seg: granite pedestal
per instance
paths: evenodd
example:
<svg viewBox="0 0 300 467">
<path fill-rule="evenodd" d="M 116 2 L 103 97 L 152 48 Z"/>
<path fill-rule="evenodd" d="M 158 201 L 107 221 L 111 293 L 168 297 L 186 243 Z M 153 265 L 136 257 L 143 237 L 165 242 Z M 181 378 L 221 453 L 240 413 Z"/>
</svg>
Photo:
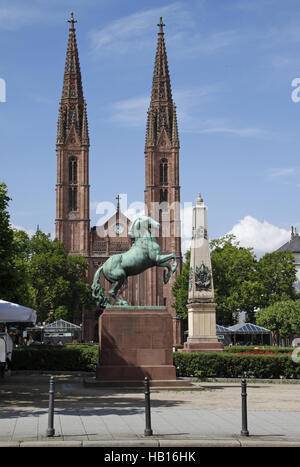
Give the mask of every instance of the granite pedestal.
<svg viewBox="0 0 300 467">
<path fill-rule="evenodd" d="M 202 352 L 219 351 L 223 350 L 223 344 L 219 342 L 216 333 L 216 307 L 214 302 L 204 302 L 200 303 L 196 303 L 188 304 L 188 313 L 189 333 L 187 341 L 184 344 L 183 352 Z"/>
<path fill-rule="evenodd" d="M 105 309 L 99 320 L 99 336 L 100 354 L 99 365 L 97 369 L 97 380 L 110 382 L 141 381 L 147 376 L 152 380 L 176 380 L 176 370 L 173 364 L 173 334 L 172 317 L 165 307 L 134 307 L 110 306 Z"/>
</svg>

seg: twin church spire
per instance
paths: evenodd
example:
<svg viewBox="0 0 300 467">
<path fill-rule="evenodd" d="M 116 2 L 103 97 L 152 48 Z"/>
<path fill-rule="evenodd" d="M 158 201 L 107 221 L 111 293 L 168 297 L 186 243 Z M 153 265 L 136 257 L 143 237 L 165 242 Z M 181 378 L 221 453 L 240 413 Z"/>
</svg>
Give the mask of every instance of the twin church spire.
<svg viewBox="0 0 300 467">
<path fill-rule="evenodd" d="M 89 146 L 88 123 L 87 118 L 86 103 L 84 99 L 79 58 L 75 29 L 74 24 L 77 22 L 74 18 L 73 12 L 68 22 L 70 22 L 68 43 L 66 56 L 62 94 L 59 111 L 57 137 L 57 144 L 65 144 L 73 128 L 81 144 Z"/>
<path fill-rule="evenodd" d="M 166 25 L 162 22 L 162 16 L 158 25 L 159 29 L 153 76 L 151 100 L 148 112 L 146 135 L 146 147 L 156 145 L 159 141 L 160 136 L 164 129 L 167 134 L 169 141 L 172 146 L 179 146 L 177 120 L 176 111 L 176 107 L 173 101 L 168 64 L 163 27 Z"/>
<path fill-rule="evenodd" d="M 60 103 L 57 131 L 57 144 L 65 144 L 73 127 L 82 145 L 89 145 L 88 122 L 87 118 L 86 103 L 84 98 L 78 50 L 75 29 L 76 21 L 72 12 L 68 21 L 70 25 L 68 42 L 65 65 L 62 95 Z M 176 111 L 176 107 L 173 101 L 163 29 L 164 25 L 161 16 L 159 24 L 158 39 L 155 59 L 151 98 L 150 106 L 148 111 L 146 135 L 146 146 L 151 146 L 157 144 L 162 131 L 165 130 L 172 146 L 179 146 L 178 131 Z"/>
<path fill-rule="evenodd" d="M 84 98 L 75 26 L 76 21 L 72 12 L 69 22 L 69 33 L 65 64 L 63 84 L 59 110 L 57 130 L 57 155 L 58 161 L 57 184 L 57 206 L 56 225 L 57 237 L 61 240 L 68 238 L 68 250 L 77 251 L 89 251 L 88 229 L 89 217 L 89 136 L 86 103 Z M 152 202 L 166 201 L 171 204 L 180 200 L 179 173 L 179 144 L 176 111 L 176 107 L 173 101 L 166 49 L 164 37 L 164 23 L 160 17 L 154 68 L 151 97 L 147 120 L 145 155 L 145 203 L 148 209 Z M 80 242 L 77 241 L 77 226 L 80 231 Z M 176 250 L 180 254 L 180 245 Z"/>
</svg>

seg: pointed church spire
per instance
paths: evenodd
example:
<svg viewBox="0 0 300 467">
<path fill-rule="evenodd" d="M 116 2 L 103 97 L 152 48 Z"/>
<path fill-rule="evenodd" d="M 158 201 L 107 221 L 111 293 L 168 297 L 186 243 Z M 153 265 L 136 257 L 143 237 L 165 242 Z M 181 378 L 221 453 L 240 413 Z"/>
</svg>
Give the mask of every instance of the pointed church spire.
<svg viewBox="0 0 300 467">
<path fill-rule="evenodd" d="M 73 13 L 71 13 L 71 19 L 67 21 L 70 23 L 68 43 L 66 57 L 65 66 L 64 83 L 63 88 L 62 99 L 83 99 L 83 94 L 81 76 L 80 66 L 79 59 L 75 28 L 73 23 L 78 22 L 74 18 Z"/>
<path fill-rule="evenodd" d="M 160 102 L 168 102 L 170 105 L 172 102 L 172 97 L 170 79 L 168 67 L 167 55 L 166 50 L 164 38 L 163 26 L 165 26 L 162 21 L 162 18 L 160 18 L 158 37 L 157 47 L 155 59 L 154 71 L 152 87 L 152 91 L 151 104 L 157 104 Z"/>
<path fill-rule="evenodd" d="M 178 134 L 176 116 L 172 95 L 166 48 L 165 44 L 163 27 L 165 26 L 161 17 L 157 27 L 159 27 L 157 44 L 152 85 L 152 90 L 150 106 L 148 117 L 146 136 L 146 146 L 152 144 L 154 137 L 156 140 L 156 144 L 163 129 L 166 131 L 172 145 L 178 143 Z M 151 127 L 150 122 L 151 118 L 154 124 L 154 128 Z"/>
<path fill-rule="evenodd" d="M 88 144 L 88 129 L 87 122 L 86 105 L 84 100 L 81 74 L 79 58 L 76 36 L 75 23 L 77 23 L 72 12 L 69 20 L 67 20 L 70 25 L 65 64 L 63 87 L 59 113 L 58 126 L 57 142 L 61 144 L 66 141 L 72 127 L 75 129 L 80 141 L 84 136 L 85 142 L 84 144 Z"/>
</svg>

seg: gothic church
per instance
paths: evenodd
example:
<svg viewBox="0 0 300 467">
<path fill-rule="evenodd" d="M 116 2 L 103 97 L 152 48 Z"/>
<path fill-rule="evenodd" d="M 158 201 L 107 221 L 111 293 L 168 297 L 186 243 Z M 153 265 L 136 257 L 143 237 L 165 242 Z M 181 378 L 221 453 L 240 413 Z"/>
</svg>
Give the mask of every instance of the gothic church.
<svg viewBox="0 0 300 467">
<path fill-rule="evenodd" d="M 118 197 L 116 213 L 100 229 L 90 226 L 89 148 L 90 144 L 88 127 L 87 108 L 84 97 L 75 29 L 76 21 L 71 13 L 63 83 L 62 95 L 59 110 L 56 147 L 57 157 L 56 210 L 55 230 L 56 237 L 64 243 L 69 254 L 84 255 L 89 265 L 88 279 L 91 284 L 94 274 L 100 265 L 106 261 L 111 255 L 127 251 L 132 245 L 126 233 L 131 222 L 121 211 Z M 157 238 L 163 254 L 172 252 L 176 254 L 178 265 L 177 274 L 181 271 L 182 262 L 180 228 L 179 144 L 175 102 L 173 102 L 163 30 L 164 25 L 161 18 L 159 25 L 157 44 L 152 85 L 152 93 L 146 123 L 145 158 L 145 207 L 146 213 L 160 222 L 161 230 Z M 148 306 L 165 305 L 173 318 L 173 339 L 174 345 L 182 343 L 181 319 L 177 318 L 175 310 L 172 306 L 174 300 L 171 290 L 174 277 L 165 286 L 163 280 L 164 268 L 154 267 L 137 276 L 129 277 L 121 296 L 131 304 Z M 97 311 L 85 312 L 84 320 L 84 340 L 94 340 L 97 334 Z M 106 280 L 103 285 L 108 293 L 109 284 Z M 160 207 L 153 213 L 153 206 Z M 167 225 L 167 234 L 162 233 Z"/>
</svg>

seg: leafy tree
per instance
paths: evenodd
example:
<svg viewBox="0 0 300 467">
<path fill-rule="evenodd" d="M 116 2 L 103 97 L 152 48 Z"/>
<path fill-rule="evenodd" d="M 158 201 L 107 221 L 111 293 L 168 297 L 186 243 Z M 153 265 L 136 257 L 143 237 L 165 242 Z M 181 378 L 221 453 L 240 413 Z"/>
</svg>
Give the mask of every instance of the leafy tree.
<svg viewBox="0 0 300 467">
<path fill-rule="evenodd" d="M 68 320 L 68 317 L 69 313 L 68 308 L 64 305 L 62 305 L 57 308 L 56 309 L 54 313 L 54 320 L 57 321 L 61 319 L 66 320 Z"/>
<path fill-rule="evenodd" d="M 300 328 L 300 300 L 281 300 L 263 309 L 258 310 L 256 313 L 256 323 L 261 326 L 265 327 L 271 331 L 275 338 L 275 342 L 279 345 L 279 336 L 288 337 L 298 332 Z"/>
<path fill-rule="evenodd" d="M 253 314 L 257 301 L 257 293 L 261 292 L 260 284 L 255 279 L 256 258 L 251 248 L 240 247 L 238 243 L 233 235 L 228 235 L 220 239 L 213 240 L 210 245 L 212 249 L 211 256 L 215 294 L 215 299 L 217 307 L 216 318 L 218 323 L 223 325 L 234 324 L 237 320 L 237 315 L 239 311 L 246 311 L 250 318 Z"/>
<path fill-rule="evenodd" d="M 52 241 L 49 236 L 38 230 L 29 243 L 30 254 L 29 271 L 30 282 L 34 292 L 34 296 L 35 308 L 38 314 L 38 320 L 50 322 L 56 319 L 62 318 L 72 322 L 76 317 L 80 318 L 79 314 L 83 305 L 89 308 L 95 305 L 91 295 L 90 287 L 86 280 L 88 264 L 82 256 L 72 256 L 68 254 L 63 243 L 57 240 Z"/>
<path fill-rule="evenodd" d="M 8 195 L 7 187 L 5 183 L 1 183 L 0 186 L 0 298 L 6 300 L 12 301 L 14 297 L 14 292 L 16 280 L 15 278 L 13 260 L 13 230 L 10 226 L 10 218 L 8 210 L 8 205 L 11 198 Z"/>
<path fill-rule="evenodd" d="M 216 306 L 217 304 L 216 318 L 218 324 L 231 325 L 237 321 L 238 312 L 245 311 L 247 322 L 255 322 L 256 310 L 270 305 L 280 300 L 296 299 L 297 295 L 294 289 L 293 284 L 296 278 L 296 270 L 293 256 L 291 252 L 278 252 L 268 253 L 258 260 L 253 252 L 253 248 L 245 248 L 240 246 L 234 235 L 226 235 L 225 237 L 211 241 L 211 256 Z M 188 253 L 181 274 L 177 276 L 172 290 L 175 298 L 174 306 L 179 316 L 187 318 L 187 305 L 189 276 L 189 263 L 190 253 Z"/>
<path fill-rule="evenodd" d="M 8 191 L 5 183 L 1 183 L 0 186 L 0 298 L 9 301 L 29 306 L 31 302 L 26 266 L 27 255 L 26 250 L 28 246 L 29 236 L 24 232 L 18 232 L 13 229 L 10 224 L 10 216 L 8 210 L 9 202 L 11 199 L 8 195 Z"/>
<path fill-rule="evenodd" d="M 182 268 L 181 274 L 176 276 L 175 280 L 172 287 L 172 292 L 175 299 L 173 306 L 176 310 L 177 315 L 185 320 L 187 319 L 187 311 L 188 293 L 189 279 L 190 257 L 190 251 L 187 251 L 185 255 L 185 262 Z"/>
<path fill-rule="evenodd" d="M 15 290 L 15 302 L 22 304 L 23 306 L 34 307 L 34 291 L 32 286 L 30 282 L 29 270 L 30 252 L 30 239 L 28 235 L 25 231 L 18 231 L 14 230 L 13 235 L 13 242 L 14 256 L 13 260 L 15 275 L 16 282 L 17 282 Z"/>
<path fill-rule="evenodd" d="M 15 231 L 10 225 L 10 218 L 8 210 L 8 206 L 10 199 L 5 183 L 1 183 L 0 188 L 0 298 L 34 308 L 38 314 L 38 321 L 51 321 L 59 317 L 72 321 L 80 313 L 82 306 L 89 308 L 95 305 L 92 297 L 90 287 L 86 280 L 88 265 L 83 256 L 69 256 L 62 242 L 56 240 L 52 241 L 50 235 L 46 235 L 38 229 L 35 235 L 31 238 L 23 231 Z"/>
<path fill-rule="evenodd" d="M 278 252 L 267 253 L 258 261 L 256 269 L 256 279 L 262 284 L 263 288 L 259 305 L 261 308 L 266 307 L 278 301 L 297 298 L 297 294 L 293 285 L 296 279 L 296 270 L 294 257 L 292 252 L 276 251 Z"/>
</svg>

